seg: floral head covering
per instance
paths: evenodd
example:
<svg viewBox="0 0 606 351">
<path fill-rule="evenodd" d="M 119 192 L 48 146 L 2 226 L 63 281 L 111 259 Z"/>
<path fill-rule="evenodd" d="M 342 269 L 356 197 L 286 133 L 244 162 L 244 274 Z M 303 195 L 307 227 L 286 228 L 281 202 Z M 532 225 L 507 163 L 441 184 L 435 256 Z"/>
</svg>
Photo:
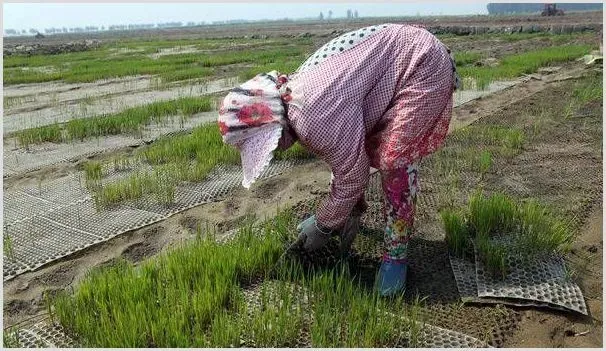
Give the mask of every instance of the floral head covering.
<svg viewBox="0 0 606 351">
<path fill-rule="evenodd" d="M 273 152 L 277 148 L 283 128 L 286 124 L 284 102 L 289 101 L 289 92 L 285 86 L 288 79 L 286 75 L 280 75 L 275 71 L 259 74 L 252 79 L 231 90 L 221 103 L 218 120 L 219 128 L 225 143 L 232 145 L 239 149 L 241 155 L 243 171 L 243 178 L 242 185 L 247 189 L 257 179 L 268 165 L 273 157 Z"/>
</svg>

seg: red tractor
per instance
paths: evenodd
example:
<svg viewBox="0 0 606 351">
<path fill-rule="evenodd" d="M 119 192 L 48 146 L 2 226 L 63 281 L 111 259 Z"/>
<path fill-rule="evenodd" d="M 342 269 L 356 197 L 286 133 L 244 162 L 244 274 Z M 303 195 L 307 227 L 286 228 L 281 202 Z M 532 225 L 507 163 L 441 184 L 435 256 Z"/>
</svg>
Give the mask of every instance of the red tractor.
<svg viewBox="0 0 606 351">
<path fill-rule="evenodd" d="M 556 4 L 554 3 L 552 4 L 546 4 L 544 5 L 544 9 L 541 14 L 541 16 L 560 16 L 564 15 L 564 11 L 560 9 L 556 9 Z"/>
</svg>

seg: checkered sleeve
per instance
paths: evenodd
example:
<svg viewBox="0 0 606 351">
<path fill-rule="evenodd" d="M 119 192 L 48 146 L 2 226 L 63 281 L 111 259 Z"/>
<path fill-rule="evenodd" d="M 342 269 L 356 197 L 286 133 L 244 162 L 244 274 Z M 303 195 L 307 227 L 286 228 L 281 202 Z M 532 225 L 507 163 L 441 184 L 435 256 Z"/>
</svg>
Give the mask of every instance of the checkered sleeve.
<svg viewBox="0 0 606 351">
<path fill-rule="evenodd" d="M 355 205 L 363 195 L 368 183 L 370 166 L 370 162 L 365 149 L 365 130 L 362 120 L 362 110 L 358 107 L 350 106 L 350 108 L 341 110 L 338 117 L 333 119 L 334 123 L 329 130 L 324 126 L 314 139 L 320 141 L 321 147 L 318 153 L 329 165 L 334 175 L 334 179 L 331 185 L 329 196 L 321 203 L 316 212 L 316 218 L 319 224 L 327 228 L 337 229 L 343 226 Z"/>
</svg>

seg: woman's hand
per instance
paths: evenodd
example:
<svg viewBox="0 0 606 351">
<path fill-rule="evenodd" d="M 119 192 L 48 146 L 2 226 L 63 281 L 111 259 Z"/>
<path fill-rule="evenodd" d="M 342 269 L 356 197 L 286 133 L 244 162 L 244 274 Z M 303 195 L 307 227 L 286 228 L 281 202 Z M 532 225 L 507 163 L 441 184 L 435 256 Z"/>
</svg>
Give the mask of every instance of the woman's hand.
<svg viewBox="0 0 606 351">
<path fill-rule="evenodd" d="M 322 228 L 318 224 L 314 215 L 305 220 L 298 225 L 297 228 L 299 235 L 295 245 L 300 247 L 309 252 L 317 250 L 323 247 L 334 233 L 334 231 L 328 228 Z"/>
</svg>

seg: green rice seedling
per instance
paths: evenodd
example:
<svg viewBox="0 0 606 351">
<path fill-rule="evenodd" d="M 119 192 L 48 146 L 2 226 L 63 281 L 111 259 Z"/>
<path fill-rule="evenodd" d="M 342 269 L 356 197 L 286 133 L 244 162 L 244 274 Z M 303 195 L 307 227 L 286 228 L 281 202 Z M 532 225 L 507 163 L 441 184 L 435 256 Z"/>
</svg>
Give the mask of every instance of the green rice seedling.
<svg viewBox="0 0 606 351">
<path fill-rule="evenodd" d="M 35 95 L 26 95 L 24 96 L 5 96 L 3 100 L 3 105 L 4 109 L 8 109 L 27 103 L 36 102 L 37 100 L 37 96 Z"/>
<path fill-rule="evenodd" d="M 260 307 L 250 309 L 245 305 L 238 282 L 247 281 L 246 277 L 263 276 L 272 271 L 283 249 L 284 239 L 295 234 L 296 219 L 287 211 L 259 226 L 248 224 L 242 227 L 234 240 L 224 245 L 218 244 L 208 236 L 174 249 L 136 267 L 125 261 L 120 261 L 113 266 L 91 271 L 76 288 L 74 294 L 60 293 L 54 302 L 56 315 L 62 326 L 84 346 L 149 347 L 240 346 L 240 340 L 259 346 L 294 346 L 302 327 L 309 322 L 313 346 L 382 346 L 399 345 L 403 337 L 411 346 L 423 327 L 415 322 L 416 330 L 407 319 L 386 318 L 386 310 L 397 316 L 414 314 L 414 307 L 402 308 L 403 302 L 397 299 L 391 303 L 364 289 L 360 289 L 345 266 L 336 267 L 331 271 L 304 273 L 299 262 L 289 259 L 275 271 L 281 281 L 276 284 L 262 286 Z M 308 301 L 300 290 L 293 290 L 287 279 L 293 279 L 307 291 Z M 407 330 L 413 335 L 403 336 L 402 330 Z M 312 312 L 315 317 L 310 320 L 305 317 Z"/>
<path fill-rule="evenodd" d="M 469 249 L 470 244 L 469 241 L 469 234 L 465 220 L 463 215 L 452 210 L 446 210 L 440 211 L 440 214 L 446 235 L 446 241 L 452 254 L 458 257 L 464 257 Z"/>
<path fill-rule="evenodd" d="M 169 204 L 174 202 L 177 182 L 178 180 L 173 178 L 171 174 L 175 172 L 174 166 L 169 168 L 159 168 L 155 169 L 152 181 L 153 186 L 152 193 L 156 195 L 157 200 L 161 203 L 165 204 Z"/>
<path fill-rule="evenodd" d="M 506 155 L 511 156 L 518 153 L 522 150 L 524 142 L 524 131 L 513 129 L 508 131 L 505 135 L 503 142 L 506 151 Z"/>
<path fill-rule="evenodd" d="M 485 150 L 480 153 L 478 161 L 479 167 L 479 171 L 482 179 L 483 179 L 487 171 L 492 167 L 493 163 L 493 161 L 491 153 Z"/>
<path fill-rule="evenodd" d="M 507 257 L 517 257 L 530 264 L 535 259 L 555 254 L 562 255 L 568 252 L 573 240 L 573 236 L 570 224 L 558 218 L 535 200 L 519 203 L 501 194 L 494 194 L 485 198 L 479 190 L 469 199 L 469 208 L 463 217 L 458 217 L 449 212 L 441 212 L 447 235 L 449 247 L 458 247 L 457 234 L 461 232 L 467 232 L 467 240 L 473 239 L 480 257 L 489 270 L 496 275 L 503 277 L 507 274 Z"/>
<path fill-rule="evenodd" d="M 482 54 L 478 52 L 464 51 L 466 52 L 456 52 L 454 56 L 455 56 L 455 60 L 457 67 L 473 64 L 483 58 Z"/>
<path fill-rule="evenodd" d="M 496 243 L 486 236 L 476 237 L 475 244 L 480 258 L 491 273 L 504 279 L 507 273 L 507 266 L 506 261 L 508 254 L 506 247 L 502 244 Z"/>
<path fill-rule="evenodd" d="M 274 152 L 274 159 L 279 160 L 284 160 L 288 159 L 295 160 L 309 159 L 314 157 L 313 153 L 310 152 L 298 142 L 286 150 L 282 151 L 283 150 L 278 150 Z"/>
<path fill-rule="evenodd" d="M 587 45 L 566 45 L 564 46 L 554 46 L 537 50 L 530 51 L 519 54 L 506 56 L 502 58 L 500 66 L 494 67 L 486 67 L 464 66 L 458 69 L 459 73 L 465 82 L 467 78 L 471 78 L 475 83 L 475 87 L 468 85 L 463 88 L 472 87 L 476 89 L 484 89 L 493 81 L 501 79 L 515 78 L 525 74 L 536 72 L 540 67 L 570 61 L 587 54 L 592 48 Z"/>
<path fill-rule="evenodd" d="M 181 114 L 185 117 L 190 117 L 199 112 L 206 112 L 211 110 L 211 102 L 210 98 L 206 97 L 197 98 L 193 97 L 187 97 L 174 100 L 157 102 L 142 106 L 128 109 L 114 115 L 72 120 L 67 123 L 66 127 L 69 137 L 74 140 L 83 140 L 87 138 L 109 135 L 140 132 L 142 127 L 154 123 L 160 123 L 169 117 L 176 115 Z"/>
<path fill-rule="evenodd" d="M 567 223 L 557 218 L 544 206 L 540 204 L 535 200 L 530 200 L 519 206 L 519 212 L 521 227 L 521 232 L 519 238 L 516 243 L 518 251 L 524 254 L 522 256 L 530 259 L 537 257 L 540 253 L 551 253 L 564 254 L 570 250 L 574 238 L 571 226 Z"/>
<path fill-rule="evenodd" d="M 114 171 L 119 172 L 125 171 L 129 169 L 130 169 L 131 164 L 131 160 L 127 157 L 123 156 L 117 156 L 119 157 L 115 157 L 112 159 L 113 167 Z"/>
<path fill-rule="evenodd" d="M 20 342 L 19 329 L 15 327 L 11 327 L 4 330 L 3 331 L 3 347 L 8 348 L 17 348 L 21 347 Z"/>
<path fill-rule="evenodd" d="M 214 73 L 214 69 L 205 67 L 189 67 L 178 71 L 162 73 L 158 76 L 162 83 L 195 79 L 197 79 L 210 76 Z"/>
<path fill-rule="evenodd" d="M 246 274 L 257 275 L 273 266 L 282 252 L 282 245 L 275 236 L 265 235 L 257 231 L 242 230 L 230 244 L 221 245 L 209 238 L 192 242 L 161 255 L 136 267 L 125 261 L 120 261 L 113 266 L 91 271 L 76 288 L 74 294 L 60 293 L 54 301 L 56 315 L 62 326 L 77 339 L 79 345 L 103 347 L 151 347 L 186 347 L 203 343 L 200 336 L 211 326 L 214 319 L 234 298 L 234 289 L 238 289 L 238 282 L 246 278 Z M 295 226 L 291 212 L 279 213 L 275 221 L 283 225 L 287 222 L 291 228 Z M 272 222 L 267 222 L 263 230 L 268 233 L 274 228 Z M 219 335 L 219 340 L 231 339 L 234 335 L 230 331 L 229 335 Z"/>
<path fill-rule="evenodd" d="M 247 323 L 246 332 L 254 342 L 256 347 L 292 347 L 296 346 L 296 342 L 300 335 L 302 324 L 302 306 L 294 299 L 293 292 L 284 282 L 279 281 L 275 284 L 270 284 L 274 289 L 270 292 L 268 284 L 262 284 L 261 289 L 260 306 L 252 311 L 252 319 Z"/>
<path fill-rule="evenodd" d="M 96 161 L 89 161 L 83 164 L 85 176 L 85 183 L 87 188 L 95 188 L 99 186 L 102 178 L 102 166 L 100 162 Z"/>
<path fill-rule="evenodd" d="M 15 254 L 14 247 L 12 239 L 5 226 L 5 229 L 3 235 L 3 252 L 6 257 L 11 261 L 15 262 Z"/>
<path fill-rule="evenodd" d="M 55 318 L 54 311 L 52 307 L 52 298 L 49 290 L 44 290 L 42 294 L 42 297 L 44 301 L 44 305 L 46 310 L 46 312 L 50 319 L 52 325 L 53 324 L 55 323 Z"/>
<path fill-rule="evenodd" d="M 502 194 L 494 194 L 489 197 L 485 197 L 481 191 L 476 191 L 469 199 L 469 223 L 476 238 L 481 237 L 487 238 L 491 235 L 502 233 L 507 233 L 514 229 L 517 214 L 516 205 L 511 199 Z"/>
<path fill-rule="evenodd" d="M 425 326 L 425 319 L 421 315 L 421 304 L 422 300 L 417 295 L 414 300 L 407 304 L 406 313 L 406 324 L 408 331 L 408 343 L 407 347 L 416 348 L 421 347 L 423 341 L 421 338 L 422 333 Z"/>
<path fill-rule="evenodd" d="M 226 311 L 224 310 L 215 315 L 209 329 L 209 335 L 207 338 L 208 345 L 204 345 L 207 346 L 225 348 L 232 347 L 238 347 L 242 346 L 240 342 L 241 340 L 241 329 L 248 327 L 241 316 L 235 316 L 231 315 Z"/>
<path fill-rule="evenodd" d="M 63 134 L 62 129 L 58 123 L 40 127 L 21 130 L 14 134 L 17 139 L 20 146 L 27 148 L 33 144 L 39 144 L 45 142 L 53 142 L 55 143 L 63 141 Z"/>
<path fill-rule="evenodd" d="M 243 71 L 239 74 L 239 78 L 244 81 L 252 78 L 261 72 L 269 72 L 273 70 L 283 73 L 287 74 L 293 72 L 298 69 L 301 64 L 305 59 L 305 55 L 300 55 L 289 61 L 284 61 L 266 64 L 256 65 L 254 67 L 247 69 Z"/>
<path fill-rule="evenodd" d="M 591 101 L 601 101 L 603 94 L 603 83 L 602 76 L 597 74 L 591 76 L 589 80 L 584 82 L 578 83 L 575 87 L 573 91 L 573 97 L 576 98 L 576 102 L 580 105 L 584 104 Z"/>
</svg>

